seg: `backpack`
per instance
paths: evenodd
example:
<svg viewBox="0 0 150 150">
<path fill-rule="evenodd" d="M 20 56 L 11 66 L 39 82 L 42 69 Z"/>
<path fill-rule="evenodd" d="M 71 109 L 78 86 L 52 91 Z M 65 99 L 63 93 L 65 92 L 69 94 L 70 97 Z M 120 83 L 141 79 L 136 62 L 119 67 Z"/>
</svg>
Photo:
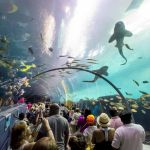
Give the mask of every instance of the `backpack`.
<svg viewBox="0 0 150 150">
<path fill-rule="evenodd" d="M 94 149 L 95 150 L 100 150 L 98 149 L 103 150 L 112 150 L 111 141 L 108 140 L 108 131 L 111 129 L 109 128 L 102 128 L 101 130 L 103 133 L 105 137 L 105 140 L 104 141 L 100 143 L 96 143 Z"/>
</svg>

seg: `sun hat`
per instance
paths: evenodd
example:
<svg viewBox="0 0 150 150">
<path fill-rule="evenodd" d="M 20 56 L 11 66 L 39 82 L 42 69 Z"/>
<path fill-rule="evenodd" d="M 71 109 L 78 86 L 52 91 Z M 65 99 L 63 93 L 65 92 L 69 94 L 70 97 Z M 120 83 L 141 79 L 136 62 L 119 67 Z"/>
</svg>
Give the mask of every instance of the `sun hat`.
<svg viewBox="0 0 150 150">
<path fill-rule="evenodd" d="M 106 113 L 101 113 L 101 115 L 97 117 L 97 122 L 100 126 L 106 128 L 104 127 L 108 127 L 108 123 L 110 119 Z"/>
</svg>

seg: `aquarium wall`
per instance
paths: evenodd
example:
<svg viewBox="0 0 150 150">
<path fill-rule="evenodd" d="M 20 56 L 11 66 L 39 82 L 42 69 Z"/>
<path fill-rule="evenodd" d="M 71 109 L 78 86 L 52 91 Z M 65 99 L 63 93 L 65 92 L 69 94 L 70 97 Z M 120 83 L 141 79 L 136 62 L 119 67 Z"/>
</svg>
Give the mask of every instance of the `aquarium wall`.
<svg viewBox="0 0 150 150">
<path fill-rule="evenodd" d="M 34 103 L 42 97 L 48 98 L 54 102 L 61 103 L 66 102 L 70 107 L 74 104 L 82 108 L 87 107 L 91 108 L 94 114 L 98 115 L 101 112 L 107 112 L 112 106 L 119 110 L 130 109 L 136 117 L 136 121 L 141 123 L 145 122 L 150 113 L 150 67 L 149 63 L 150 57 L 150 46 L 149 42 L 150 36 L 150 0 L 70 0 L 0 0 L 0 106 L 4 107 L 18 102 L 20 98 L 24 97 L 27 101 L 34 100 Z M 148 131 L 148 127 L 145 124 L 145 127 Z M 139 114 L 142 117 L 138 118 Z M 115 86 L 114 88 L 111 84 Z"/>
</svg>

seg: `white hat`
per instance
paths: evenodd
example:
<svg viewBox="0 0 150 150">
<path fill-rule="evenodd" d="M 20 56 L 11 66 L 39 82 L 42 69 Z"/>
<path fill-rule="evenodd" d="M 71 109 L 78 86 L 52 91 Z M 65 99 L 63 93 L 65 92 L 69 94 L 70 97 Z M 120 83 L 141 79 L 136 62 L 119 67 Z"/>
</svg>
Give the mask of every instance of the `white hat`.
<svg viewBox="0 0 150 150">
<path fill-rule="evenodd" d="M 101 115 L 97 117 L 97 123 L 102 127 L 108 127 L 108 123 L 110 119 L 106 113 L 101 113 Z"/>
</svg>

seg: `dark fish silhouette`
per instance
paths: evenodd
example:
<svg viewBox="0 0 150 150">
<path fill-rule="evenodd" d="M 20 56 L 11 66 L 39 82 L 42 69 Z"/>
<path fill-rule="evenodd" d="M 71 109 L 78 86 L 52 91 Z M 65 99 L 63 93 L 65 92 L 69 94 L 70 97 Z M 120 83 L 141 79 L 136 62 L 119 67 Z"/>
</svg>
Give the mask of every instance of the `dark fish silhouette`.
<svg viewBox="0 0 150 150">
<path fill-rule="evenodd" d="M 108 71 L 107 73 L 108 67 L 109 66 L 104 66 L 96 70 L 93 70 L 93 72 L 98 73 L 96 74 L 108 76 Z M 94 82 L 98 79 L 100 78 L 96 75 L 95 75 L 94 79 L 90 81 L 82 81 L 85 82 Z"/>
<path fill-rule="evenodd" d="M 29 47 L 28 50 L 33 56 L 34 53 L 32 47 Z"/>
<path fill-rule="evenodd" d="M 93 64 L 99 64 L 95 62 L 90 62 L 92 61 L 88 62 L 88 63 Z"/>
<path fill-rule="evenodd" d="M 44 41 L 44 39 L 42 33 L 40 33 L 40 37 L 42 41 L 43 43 Z"/>
<path fill-rule="evenodd" d="M 68 58 L 72 58 L 73 59 L 75 57 L 69 56 L 68 57 Z"/>
<path fill-rule="evenodd" d="M 89 59 L 91 58 L 85 60 L 92 61 L 98 61 L 94 59 Z"/>
<path fill-rule="evenodd" d="M 139 8 L 144 1 L 145 0 L 132 0 L 131 4 L 129 6 L 126 11 L 130 11 L 130 10 Z"/>
<path fill-rule="evenodd" d="M 149 83 L 149 81 L 143 81 L 144 85 L 146 83 Z"/>
<path fill-rule="evenodd" d="M 50 47 L 49 50 L 51 52 L 53 52 L 53 48 Z"/>
<path fill-rule="evenodd" d="M 138 90 L 140 91 L 139 92 L 145 95 L 147 95 L 149 94 L 143 91 Z"/>
<path fill-rule="evenodd" d="M 109 42 L 110 43 L 114 41 L 115 40 L 116 40 L 116 44 L 115 47 L 117 47 L 121 56 L 125 59 L 125 63 L 124 63 L 120 65 L 125 65 L 127 62 L 127 58 L 124 56 L 123 51 L 123 46 L 127 46 L 125 47 L 129 49 L 130 50 L 134 50 L 130 48 L 128 44 L 124 44 L 124 38 L 127 37 L 131 37 L 132 35 L 133 34 L 129 31 L 125 29 L 125 26 L 123 22 L 121 21 L 120 21 L 116 23 L 114 28 L 114 32 L 112 36 L 110 37 Z"/>
<path fill-rule="evenodd" d="M 125 95 L 132 96 L 132 94 L 127 92 L 124 92 L 127 94 Z"/>
<path fill-rule="evenodd" d="M 61 55 L 58 57 L 67 57 L 67 55 Z"/>
<path fill-rule="evenodd" d="M 138 86 L 139 86 L 139 83 L 137 81 L 133 80 L 134 83 Z"/>
</svg>

